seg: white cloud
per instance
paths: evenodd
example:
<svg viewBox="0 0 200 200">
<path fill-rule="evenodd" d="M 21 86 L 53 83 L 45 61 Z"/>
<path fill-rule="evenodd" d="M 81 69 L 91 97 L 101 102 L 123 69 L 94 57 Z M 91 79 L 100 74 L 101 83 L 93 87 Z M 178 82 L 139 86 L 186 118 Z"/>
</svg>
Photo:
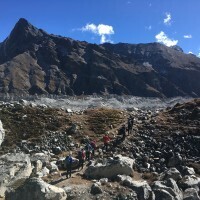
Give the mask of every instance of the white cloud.
<svg viewBox="0 0 200 200">
<path fill-rule="evenodd" d="M 193 52 L 189 51 L 188 54 L 193 54 Z"/>
<path fill-rule="evenodd" d="M 165 25 L 171 25 L 171 19 L 172 21 L 171 14 L 169 13 L 165 13 L 166 18 L 165 18 L 163 22 L 164 22 Z"/>
<path fill-rule="evenodd" d="M 87 24 L 86 26 L 81 28 L 82 31 L 90 31 L 94 33 L 97 33 L 97 28 L 95 24 Z"/>
<path fill-rule="evenodd" d="M 101 44 L 106 43 L 106 42 L 113 43 L 113 41 L 105 37 L 107 36 L 103 35 L 102 34 L 100 41 Z"/>
<path fill-rule="evenodd" d="M 106 35 L 114 34 L 114 31 L 112 26 L 101 24 L 100 23 L 97 27 L 99 35 L 105 35 L 108 34 Z"/>
<path fill-rule="evenodd" d="M 191 39 L 192 37 L 191 33 L 190 35 L 184 35 L 183 37 L 186 39 Z"/>
<path fill-rule="evenodd" d="M 146 26 L 145 29 L 150 31 L 151 29 L 152 31 L 152 26 L 150 25 L 148 26 Z"/>
<path fill-rule="evenodd" d="M 107 36 L 109 36 L 113 34 L 114 34 L 114 30 L 112 26 L 103 24 L 96 25 L 92 23 L 93 24 L 86 24 L 86 26 L 82 27 L 81 30 L 84 31 L 88 31 L 98 35 L 101 37 L 100 42 L 103 43 L 108 42 L 112 42 L 111 40 L 107 39 Z"/>
<path fill-rule="evenodd" d="M 173 40 L 169 38 L 168 37 L 162 30 L 161 32 L 156 35 L 155 37 L 157 41 L 158 42 L 163 43 L 165 45 L 169 47 L 172 46 L 177 45 L 178 41 L 179 40 Z"/>
</svg>

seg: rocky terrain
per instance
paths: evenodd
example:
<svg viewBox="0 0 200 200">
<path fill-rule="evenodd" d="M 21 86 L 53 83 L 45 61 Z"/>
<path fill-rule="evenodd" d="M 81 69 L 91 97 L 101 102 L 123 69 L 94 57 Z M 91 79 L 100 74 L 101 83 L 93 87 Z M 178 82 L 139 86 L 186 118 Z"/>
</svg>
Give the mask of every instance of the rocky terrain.
<svg viewBox="0 0 200 200">
<path fill-rule="evenodd" d="M 123 109 L 104 107 L 87 108 L 73 111 L 67 107 L 54 107 L 32 101 L 23 100 L 12 102 L 0 102 L 0 117 L 2 124 L 0 128 L 0 138 L 2 143 L 0 149 L 0 194 L 2 198 L 16 200 L 39 199 L 43 200 L 50 199 L 111 199 L 122 200 L 126 199 L 141 200 L 195 200 L 199 199 L 200 173 L 200 99 L 194 99 L 186 102 L 176 103 L 172 106 L 159 107 L 150 109 L 149 107 L 139 108 L 134 106 Z M 80 146 L 84 146 L 88 138 L 96 141 L 98 147 L 94 156 L 90 161 L 86 161 L 82 170 L 78 169 L 76 156 Z M 122 124 L 127 125 L 127 120 L 130 115 L 135 119 L 132 131 L 123 141 L 117 133 Z M 64 160 L 70 150 L 74 158 L 72 178 L 66 179 Z M 102 137 L 107 130 L 112 140 L 107 153 L 103 148 Z"/>
<path fill-rule="evenodd" d="M 47 33 L 41 29 L 36 28 L 25 19 L 20 19 L 6 40 L 0 43 L 0 93 L 18 94 L 34 94 L 79 95 L 106 94 L 131 95 L 147 97 L 164 97 L 185 96 L 200 97 L 200 87 L 199 83 L 200 73 L 200 59 L 193 55 L 183 53 L 180 47 L 167 47 L 159 43 L 139 44 L 125 44 L 121 43 L 117 44 L 107 44 L 98 45 L 74 40 L 70 38 L 62 37 Z"/>
</svg>

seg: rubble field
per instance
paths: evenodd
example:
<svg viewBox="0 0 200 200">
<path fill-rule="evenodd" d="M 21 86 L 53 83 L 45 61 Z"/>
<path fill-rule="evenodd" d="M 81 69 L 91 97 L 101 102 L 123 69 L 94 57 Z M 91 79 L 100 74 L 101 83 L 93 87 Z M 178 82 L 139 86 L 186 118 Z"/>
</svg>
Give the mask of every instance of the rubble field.
<svg viewBox="0 0 200 200">
<path fill-rule="evenodd" d="M 0 105 L 0 118 L 5 132 L 5 136 L 0 148 L 0 167 L 0 179 L 6 177 L 7 183 L 0 181 L 0 197 L 8 199 L 27 199 L 26 192 L 31 186 L 37 189 L 47 187 L 52 188 L 45 194 L 42 193 L 42 189 L 32 194 L 32 198 L 41 192 L 41 199 L 123 199 L 149 199 L 160 199 L 176 199 L 180 200 L 199 199 L 200 171 L 200 99 L 194 99 L 186 102 L 176 103 L 172 106 L 159 107 L 155 108 L 139 108 L 134 106 L 123 109 L 118 109 L 106 106 L 89 108 L 80 110 L 66 109 L 62 107 L 54 107 L 44 104 L 39 105 L 35 103 L 22 100 L 19 102 L 2 102 Z M 78 150 L 85 145 L 88 138 L 97 142 L 97 149 L 93 158 L 89 161 L 85 161 L 84 167 L 81 171 L 77 167 L 78 160 L 76 160 Z M 64 162 L 65 156 L 71 151 L 74 158 L 74 167 L 72 173 L 72 178 L 66 179 L 65 173 L 66 173 Z M 124 141 L 118 133 L 119 128 L 124 124 L 127 126 L 127 120 L 131 115 L 133 118 L 133 128 L 130 134 L 127 134 Z M 107 153 L 103 148 L 103 142 L 102 138 L 105 133 L 109 134 L 111 140 Z M 12 173 L 20 175 L 14 177 Z M 10 163 L 8 168 L 7 163 Z M 5 176 L 6 173 L 10 174 Z"/>
</svg>

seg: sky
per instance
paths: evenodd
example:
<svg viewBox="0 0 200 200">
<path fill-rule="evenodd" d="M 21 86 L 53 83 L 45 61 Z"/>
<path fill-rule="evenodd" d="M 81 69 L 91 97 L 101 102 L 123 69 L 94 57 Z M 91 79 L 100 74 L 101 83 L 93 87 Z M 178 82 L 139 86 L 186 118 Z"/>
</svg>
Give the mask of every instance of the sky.
<svg viewBox="0 0 200 200">
<path fill-rule="evenodd" d="M 131 44 L 158 42 L 162 43 L 168 46 L 178 45 L 183 49 L 185 53 L 192 53 L 200 57 L 200 0 L 0 0 L 0 42 L 2 42 L 10 33 L 17 21 L 21 18 L 25 18 L 33 25 L 46 31 L 46 32 L 71 38 L 82 41 L 85 41 L 98 44 L 106 42 L 115 43 L 133 43 Z"/>
</svg>

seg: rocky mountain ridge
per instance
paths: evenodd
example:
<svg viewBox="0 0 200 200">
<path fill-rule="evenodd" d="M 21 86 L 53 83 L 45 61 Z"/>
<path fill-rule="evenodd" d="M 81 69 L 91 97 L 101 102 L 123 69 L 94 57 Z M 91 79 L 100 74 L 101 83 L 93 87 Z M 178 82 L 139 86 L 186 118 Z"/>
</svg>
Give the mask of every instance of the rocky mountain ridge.
<svg viewBox="0 0 200 200">
<path fill-rule="evenodd" d="M 200 96 L 200 85 L 199 81 L 200 75 L 200 59 L 193 55 L 183 53 L 180 48 L 170 48 L 158 43 L 140 44 L 126 44 L 122 43 L 116 44 L 111 44 L 107 43 L 99 45 L 73 40 L 74 39 L 49 34 L 44 31 L 33 26 L 26 19 L 20 19 L 17 23 L 7 39 L 0 44 L 0 93 L 27 94 L 57 94 L 78 95 L 85 94 L 89 95 L 94 93 L 101 94 L 110 94 L 158 97 L 189 96 Z"/>
</svg>

